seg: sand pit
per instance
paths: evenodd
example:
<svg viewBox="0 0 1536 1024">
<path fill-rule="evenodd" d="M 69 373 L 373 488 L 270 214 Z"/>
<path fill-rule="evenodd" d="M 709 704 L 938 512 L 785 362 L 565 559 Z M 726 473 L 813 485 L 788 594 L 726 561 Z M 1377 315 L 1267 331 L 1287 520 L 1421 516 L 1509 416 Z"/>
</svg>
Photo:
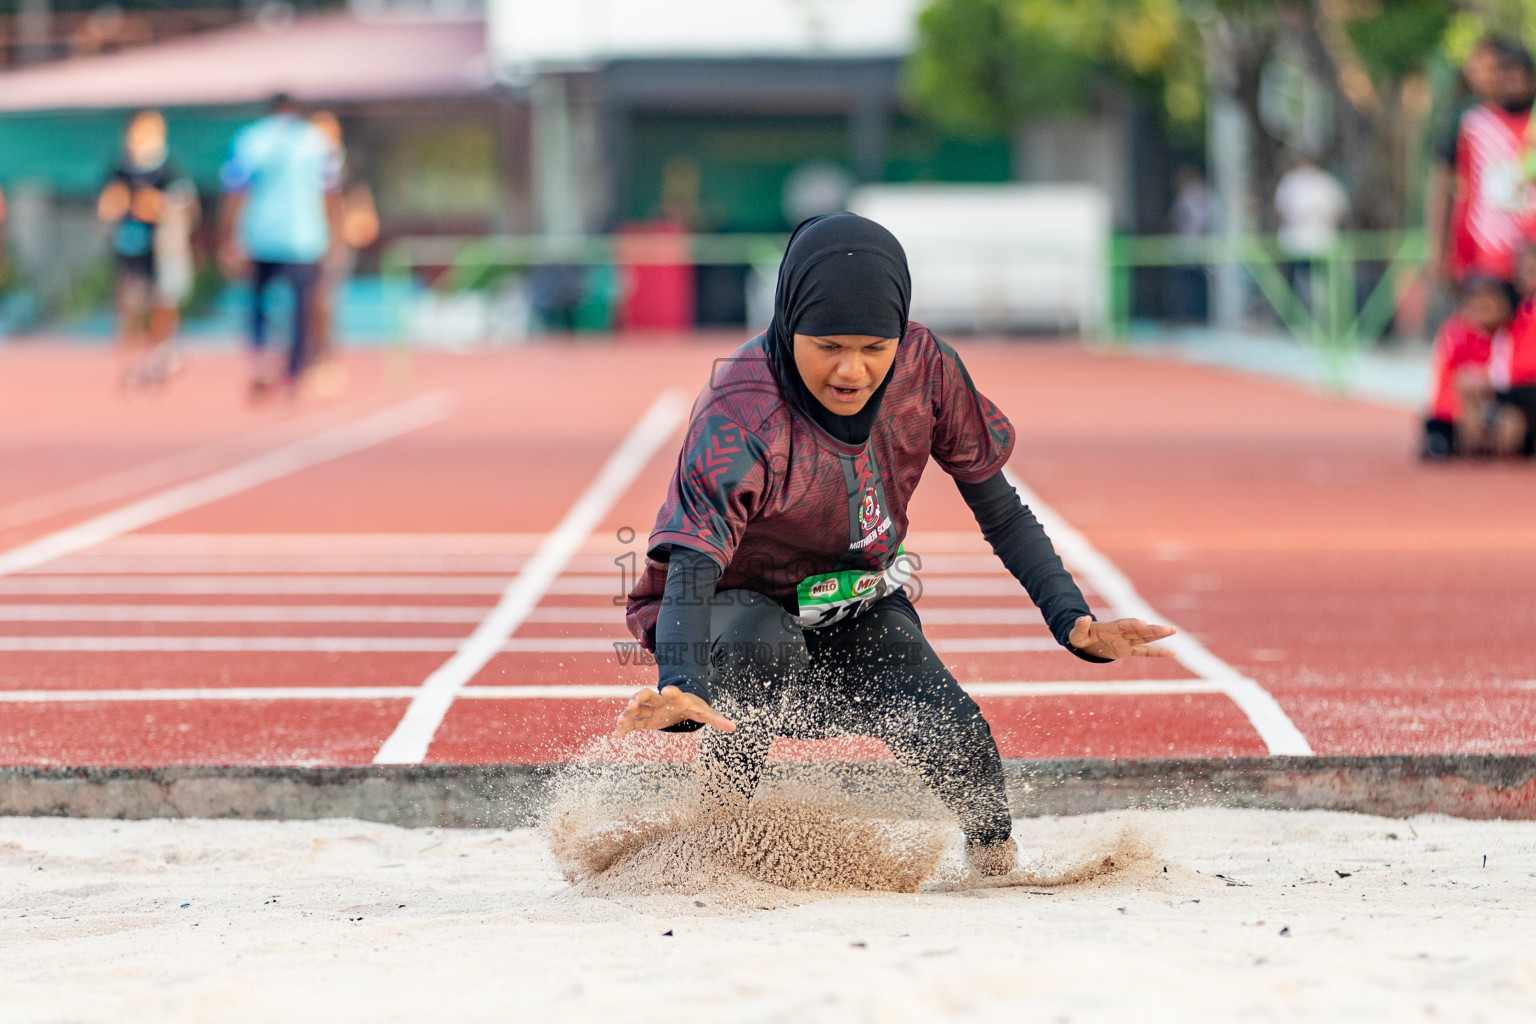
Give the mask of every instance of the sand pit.
<svg viewBox="0 0 1536 1024">
<path fill-rule="evenodd" d="M 1017 830 L 1029 873 L 983 887 L 966 878 L 948 832 L 919 893 L 796 891 L 757 882 L 763 902 L 720 898 L 709 886 L 609 891 L 569 884 L 536 831 L 407 830 L 352 821 L 293 822 L 0 819 L 0 1019 L 11 1022 L 78 1021 L 812 1021 L 1039 1020 L 1043 1021 L 1530 1020 L 1536 999 L 1536 823 L 1472 822 L 1435 817 L 1393 820 L 1343 814 L 1201 809 L 1019 821 Z M 1106 850 L 1121 862 L 1100 871 Z"/>
</svg>

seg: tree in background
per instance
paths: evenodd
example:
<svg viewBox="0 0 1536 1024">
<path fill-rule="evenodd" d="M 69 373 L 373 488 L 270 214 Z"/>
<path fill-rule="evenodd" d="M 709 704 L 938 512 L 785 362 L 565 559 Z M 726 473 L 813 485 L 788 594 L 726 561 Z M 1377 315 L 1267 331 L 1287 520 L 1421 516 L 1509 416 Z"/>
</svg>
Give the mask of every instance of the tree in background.
<svg viewBox="0 0 1536 1024">
<path fill-rule="evenodd" d="M 1200 37 L 1178 0 L 934 0 L 919 17 L 919 43 L 908 66 L 908 86 L 922 109 L 953 130 L 977 134 L 1009 134 L 1024 120 L 1040 116 L 1088 113 L 1104 100 L 1105 89 L 1124 89 L 1153 102 L 1178 126 L 1194 126 L 1202 116 L 1204 92 L 1199 60 Z"/>
<path fill-rule="evenodd" d="M 1488 30 L 1523 36 L 1536 21 L 1535 0 L 935 0 L 920 16 L 917 48 L 908 65 L 908 86 L 921 111 L 949 128 L 976 133 L 1011 133 L 1033 118 L 1089 113 L 1111 90 L 1129 94 L 1157 113 L 1169 133 L 1199 137 L 1212 91 L 1229 99 L 1244 112 L 1251 150 L 1250 208 L 1256 223 L 1271 227 L 1270 199 L 1291 149 L 1337 169 L 1352 193 L 1356 227 L 1392 229 L 1415 222 L 1435 99 L 1446 100 L 1456 77 L 1448 70 Z"/>
</svg>

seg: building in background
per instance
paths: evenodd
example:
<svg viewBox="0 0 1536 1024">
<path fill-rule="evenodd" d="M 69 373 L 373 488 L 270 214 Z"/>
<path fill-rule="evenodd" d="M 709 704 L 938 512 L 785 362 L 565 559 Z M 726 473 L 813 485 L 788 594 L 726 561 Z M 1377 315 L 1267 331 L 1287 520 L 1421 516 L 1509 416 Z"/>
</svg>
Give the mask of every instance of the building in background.
<svg viewBox="0 0 1536 1024">
<path fill-rule="evenodd" d="M 376 191 L 384 238 L 429 230 L 471 234 L 524 230 L 532 225 L 525 169 L 526 106 L 509 101 L 495 85 L 484 50 L 484 22 L 477 16 L 395 15 L 387 11 L 371 18 L 340 12 L 305 17 L 267 18 L 108 54 L 79 56 L 0 74 L 0 181 L 13 207 L 6 229 L 17 277 L 47 311 L 90 302 L 93 276 L 105 250 L 91 205 L 120 146 L 122 127 L 136 109 L 163 109 L 179 165 L 211 203 L 217 193 L 217 175 L 235 131 L 259 114 L 266 100 L 279 90 L 336 113 L 344 128 L 349 159 Z"/>
<path fill-rule="evenodd" d="M 568 236 L 629 232 L 782 233 L 808 215 L 839 208 L 858 185 L 918 182 L 1087 181 L 1106 192 L 1119 230 L 1142 229 L 1161 220 L 1168 199 L 1130 183 L 1167 178 L 1160 168 L 1133 176 L 1131 166 L 1161 159 L 1127 106 L 1075 122 L 1040 122 L 1009 138 L 954 138 L 918 118 L 903 97 L 903 70 L 924 0 L 757 0 L 745 5 L 702 0 L 485 0 L 483 18 L 474 2 L 353 0 L 348 10 L 295 16 L 292 6 L 267 3 L 244 23 L 104 54 L 75 50 L 67 59 L 0 73 L 0 184 L 12 201 L 7 233 L 18 279 L 46 311 L 90 305 L 94 270 L 105 251 L 89 207 L 127 118 L 141 106 L 165 110 L 177 159 L 212 201 L 217 170 L 233 134 L 277 90 L 338 113 L 356 172 L 374 188 L 381 222 L 380 242 L 360 263 L 365 276 L 391 242 L 404 236 L 520 233 Z M 690 280 L 673 282 L 689 324 L 739 324 L 747 319 L 744 265 L 689 268 Z M 569 274 L 551 273 L 531 290 L 536 297 L 574 293 Z"/>
<path fill-rule="evenodd" d="M 677 224 L 707 232 L 783 232 L 808 215 L 839 208 L 855 186 L 875 183 L 1036 181 L 1093 183 L 1109 195 L 1118 225 L 1128 229 L 1167 209 L 1163 194 L 1139 195 L 1130 169 L 1138 132 L 1129 107 L 1077 122 L 1051 121 L 1029 126 L 1015 138 L 967 139 L 945 134 L 917 117 L 903 97 L 903 66 L 913 47 L 922 0 L 770 0 L 728 5 L 702 0 L 658 0 L 641 4 L 605 0 L 487 0 L 488 50 L 499 77 L 529 105 L 531 175 L 538 226 L 548 234 L 604 232 L 626 224 Z M 742 267 L 700 268 L 697 318 L 702 324 L 742 322 Z"/>
</svg>

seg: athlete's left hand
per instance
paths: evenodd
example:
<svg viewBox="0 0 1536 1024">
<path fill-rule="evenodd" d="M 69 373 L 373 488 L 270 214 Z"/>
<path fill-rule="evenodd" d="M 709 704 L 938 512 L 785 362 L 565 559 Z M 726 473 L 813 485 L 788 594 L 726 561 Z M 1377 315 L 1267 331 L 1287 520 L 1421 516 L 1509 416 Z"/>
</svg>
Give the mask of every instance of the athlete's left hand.
<svg viewBox="0 0 1536 1024">
<path fill-rule="evenodd" d="M 1151 647 L 1147 645 L 1174 635 L 1176 631 L 1173 627 L 1147 623 L 1138 619 L 1121 619 L 1105 622 L 1096 621 L 1085 615 L 1076 620 L 1068 639 L 1074 648 L 1092 656 L 1116 660 L 1128 657 L 1174 657 L 1174 652 L 1166 648 Z"/>
</svg>

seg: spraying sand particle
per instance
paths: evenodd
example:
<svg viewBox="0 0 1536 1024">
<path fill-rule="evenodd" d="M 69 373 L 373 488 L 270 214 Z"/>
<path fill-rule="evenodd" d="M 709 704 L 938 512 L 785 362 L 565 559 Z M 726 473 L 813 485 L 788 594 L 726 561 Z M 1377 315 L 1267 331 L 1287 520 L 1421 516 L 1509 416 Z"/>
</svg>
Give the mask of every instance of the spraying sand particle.
<svg viewBox="0 0 1536 1024">
<path fill-rule="evenodd" d="M 936 824 L 852 816 L 823 807 L 765 799 L 739 809 L 702 810 L 626 820 L 604 828 L 582 828 L 568 819 L 556 819 L 548 827 L 552 851 L 565 876 L 591 895 L 641 895 L 647 892 L 722 893 L 749 881 L 796 891 L 838 891 L 917 892 L 932 875 L 953 837 L 950 830 Z"/>
<path fill-rule="evenodd" d="M 915 780 L 882 767 L 873 771 L 848 766 L 837 778 L 822 772 L 779 768 L 766 779 L 756 799 L 727 807 L 703 796 L 699 780 L 690 767 L 672 769 L 589 762 L 561 773 L 542 827 L 561 872 L 585 894 L 606 897 L 706 893 L 756 906 L 764 886 L 794 892 L 917 892 L 933 876 L 947 848 L 959 840 L 957 828 L 933 816 L 936 806 Z"/>
<path fill-rule="evenodd" d="M 566 770 L 557 778 L 542 828 L 555 861 L 578 895 L 625 899 L 663 895 L 711 896 L 708 906 L 748 908 L 797 902 L 789 894 L 945 891 L 1012 886 L 1059 887 L 1087 882 L 1128 869 L 1150 856 L 1149 845 L 1131 829 L 1107 833 L 1089 842 L 1032 850 L 1024 835 L 1019 868 L 1008 874 L 983 880 L 968 869 L 960 852 L 962 840 L 958 827 L 917 778 L 886 765 L 776 765 L 752 801 L 725 807 L 707 797 L 692 766 L 618 765 L 605 748 L 603 755 Z"/>
</svg>

